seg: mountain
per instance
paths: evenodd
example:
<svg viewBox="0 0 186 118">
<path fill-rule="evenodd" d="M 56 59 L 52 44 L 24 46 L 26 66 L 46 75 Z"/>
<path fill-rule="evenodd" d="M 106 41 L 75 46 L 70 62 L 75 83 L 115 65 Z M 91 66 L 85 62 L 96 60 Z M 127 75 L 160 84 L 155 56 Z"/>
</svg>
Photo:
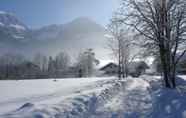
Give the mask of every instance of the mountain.
<svg viewBox="0 0 186 118">
<path fill-rule="evenodd" d="M 54 55 L 59 52 L 61 51 L 65 51 L 69 53 L 73 56 L 77 56 L 77 54 L 87 48 L 93 48 L 97 54 L 101 57 L 104 56 L 102 55 L 100 50 L 104 50 L 106 51 L 104 47 L 105 47 L 106 38 L 104 36 L 106 32 L 104 27 L 98 24 L 94 21 L 88 18 L 84 17 L 78 18 L 68 23 L 64 24 L 57 24 L 45 26 L 38 29 L 30 29 L 23 23 L 14 15 L 10 13 L 2 12 L 0 12 L 0 46 L 1 54 L 5 52 L 18 52 L 30 56 L 34 54 L 39 52 L 48 55 Z"/>
<path fill-rule="evenodd" d="M 0 32 L 1 40 L 3 40 L 7 41 L 6 38 L 7 36 L 9 40 L 10 39 L 13 39 L 11 40 L 18 39 L 16 40 L 20 39 L 23 39 L 27 37 L 27 32 L 28 34 L 29 30 L 26 25 L 25 25 L 15 16 L 13 14 L 0 11 Z"/>
<path fill-rule="evenodd" d="M 1 54 L 9 52 L 14 52 L 12 53 L 19 52 L 25 47 L 24 44 L 26 43 L 31 39 L 30 32 L 29 28 L 23 23 L 13 14 L 1 11 L 0 12 L 0 52 Z"/>
<path fill-rule="evenodd" d="M 65 51 L 69 52 L 73 55 L 77 56 L 77 53 L 87 48 L 93 48 L 96 52 L 98 56 L 99 54 L 101 58 L 103 55 L 100 50 L 105 50 L 106 52 L 105 46 L 106 48 L 106 43 L 107 39 L 105 38 L 105 34 L 106 32 L 104 27 L 98 24 L 94 21 L 88 18 L 81 17 L 83 18 L 78 18 L 68 23 L 60 25 L 51 25 L 43 27 L 32 32 L 35 37 L 35 39 L 37 42 L 38 43 L 34 45 L 39 45 L 36 47 L 38 47 L 37 51 L 53 54 L 56 54 L 56 52 L 62 51 L 66 50 Z"/>
<path fill-rule="evenodd" d="M 82 35 L 86 35 L 85 34 L 89 35 L 95 33 L 103 32 L 105 31 L 104 27 L 103 27 L 99 25 L 95 22 L 89 19 L 90 18 L 85 18 L 81 17 L 83 18 L 78 18 L 66 24 L 60 25 L 51 25 L 43 27 L 37 30 L 33 31 L 33 35 L 36 36 L 36 39 L 41 40 L 52 40 L 56 39 L 71 40 L 75 38 L 76 39 Z"/>
</svg>

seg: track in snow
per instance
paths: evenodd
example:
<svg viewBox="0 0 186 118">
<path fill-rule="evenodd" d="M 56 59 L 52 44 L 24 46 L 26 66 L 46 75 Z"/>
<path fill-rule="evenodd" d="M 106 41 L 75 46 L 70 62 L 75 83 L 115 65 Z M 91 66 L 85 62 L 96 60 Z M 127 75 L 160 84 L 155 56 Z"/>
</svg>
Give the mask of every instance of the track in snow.
<svg viewBox="0 0 186 118">
<path fill-rule="evenodd" d="M 148 82 L 140 78 L 128 78 L 125 80 L 112 80 L 114 79 L 106 80 L 102 80 L 88 85 L 81 88 L 82 89 L 77 89 L 77 93 L 69 99 L 65 99 L 60 102 L 56 104 L 43 104 L 39 105 L 30 103 L 24 105 L 15 111 L 8 114 L 3 115 L 2 117 L 7 118 L 49 118 L 103 118 L 136 118 L 145 116 L 152 107 L 151 98 L 148 90 L 149 86 Z M 58 97 L 58 91 L 50 98 Z M 87 90 L 84 88 L 90 88 Z M 99 89 L 96 92 L 95 89 Z M 42 96 L 45 97 L 47 96 Z"/>
</svg>

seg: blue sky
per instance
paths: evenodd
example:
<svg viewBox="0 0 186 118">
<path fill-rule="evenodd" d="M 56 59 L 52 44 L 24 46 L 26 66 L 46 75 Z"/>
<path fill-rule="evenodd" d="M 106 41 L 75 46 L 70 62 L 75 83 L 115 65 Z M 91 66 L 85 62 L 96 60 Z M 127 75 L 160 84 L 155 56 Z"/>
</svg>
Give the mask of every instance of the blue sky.
<svg viewBox="0 0 186 118">
<path fill-rule="evenodd" d="M 14 13 L 17 17 L 27 25 L 32 28 L 37 28 L 45 25 L 54 24 L 62 24 L 70 21 L 78 17 L 88 17 L 94 20 L 98 23 L 104 25 L 108 23 L 109 19 L 112 15 L 112 13 L 118 6 L 118 0 L 0 0 L 0 10 Z"/>
</svg>

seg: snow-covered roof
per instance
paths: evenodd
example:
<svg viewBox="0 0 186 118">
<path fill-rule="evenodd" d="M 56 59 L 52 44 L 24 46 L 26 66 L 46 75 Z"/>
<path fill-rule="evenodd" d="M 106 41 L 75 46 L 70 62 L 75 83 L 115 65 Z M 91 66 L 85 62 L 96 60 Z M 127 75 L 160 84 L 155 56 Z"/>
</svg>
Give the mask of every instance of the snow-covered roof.
<svg viewBox="0 0 186 118">
<path fill-rule="evenodd" d="M 147 64 L 143 61 L 135 61 L 130 63 L 128 68 L 130 69 L 128 70 L 135 71 L 136 68 L 140 66 L 144 66 L 141 68 L 146 69 L 148 69 L 149 68 Z M 109 63 L 101 68 L 99 69 L 101 70 L 105 70 L 107 68 L 112 66 L 113 68 L 113 66 L 117 68 L 118 66 L 118 65 L 112 62 Z"/>
<path fill-rule="evenodd" d="M 105 70 L 107 68 L 112 66 L 117 67 L 118 65 L 112 62 L 109 63 L 101 68 L 99 69 L 101 70 Z"/>
</svg>

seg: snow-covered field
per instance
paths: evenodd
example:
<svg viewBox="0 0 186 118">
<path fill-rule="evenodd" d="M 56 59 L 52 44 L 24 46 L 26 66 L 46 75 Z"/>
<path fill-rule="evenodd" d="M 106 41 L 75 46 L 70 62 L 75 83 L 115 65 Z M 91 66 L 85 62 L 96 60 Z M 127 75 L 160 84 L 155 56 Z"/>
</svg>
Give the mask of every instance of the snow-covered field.
<svg viewBox="0 0 186 118">
<path fill-rule="evenodd" d="M 59 79 L 55 81 L 53 79 L 37 80 L 30 80 L 8 81 L 0 81 L 0 90 L 1 94 L 0 99 L 0 118 L 139 118 L 143 117 L 148 118 L 186 118 L 186 97 L 185 80 L 181 79 L 177 82 L 181 83 L 176 90 L 169 90 L 161 87 L 161 81 L 160 77 L 156 76 L 142 76 L 139 78 L 128 78 L 123 80 L 119 80 L 115 77 L 95 78 L 69 79 Z M 186 76 L 182 76 L 180 77 L 186 79 Z"/>
<path fill-rule="evenodd" d="M 103 87 L 97 87 L 100 83 L 102 86 L 104 82 L 112 80 L 114 78 L 92 78 L 86 79 L 88 78 L 83 78 L 81 79 L 57 79 L 56 81 L 53 79 L 33 80 L 21 80 L 15 81 L 17 80 L 7 81 L 0 81 L 0 94 L 1 92 L 0 101 L 0 114 L 14 110 L 20 106 L 21 106 L 26 103 L 41 104 L 54 104 L 59 102 L 70 97 L 72 97 L 76 96 L 80 94 L 95 92 L 99 92 Z"/>
</svg>

